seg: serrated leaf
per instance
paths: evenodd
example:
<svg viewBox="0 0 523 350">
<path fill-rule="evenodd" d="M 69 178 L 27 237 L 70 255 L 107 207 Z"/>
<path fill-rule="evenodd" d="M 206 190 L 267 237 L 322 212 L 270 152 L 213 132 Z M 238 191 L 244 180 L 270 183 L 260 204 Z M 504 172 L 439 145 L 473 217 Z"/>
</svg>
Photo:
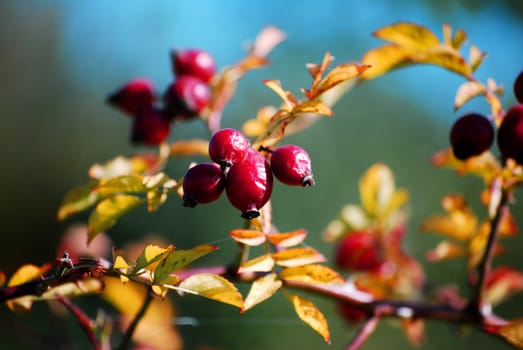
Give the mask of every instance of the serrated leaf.
<svg viewBox="0 0 523 350">
<path fill-rule="evenodd" d="M 311 247 L 304 247 L 300 248 L 293 248 L 271 254 L 276 264 L 287 267 L 298 266 L 321 262 L 325 262 L 326 260 L 324 256 L 320 252 L 315 249 Z"/>
<path fill-rule="evenodd" d="M 318 100 L 311 100 L 299 104 L 294 108 L 293 112 L 297 114 L 302 113 L 310 113 L 317 114 L 325 116 L 332 116 L 333 112 L 329 106 Z"/>
<path fill-rule="evenodd" d="M 284 90 L 283 89 L 279 80 L 264 80 L 263 83 L 277 94 L 288 108 L 291 109 L 294 107 L 294 104 L 289 98 L 288 92 Z"/>
<path fill-rule="evenodd" d="M 249 246 L 257 246 L 264 243 L 266 239 L 265 233 L 256 230 L 252 230 L 236 229 L 229 232 L 230 236 L 237 242 L 242 243 Z"/>
<path fill-rule="evenodd" d="M 360 75 L 370 67 L 369 65 L 362 65 L 351 63 L 345 63 L 347 64 L 342 64 L 335 67 L 320 81 L 313 91 L 314 93 L 314 97 L 320 96 L 327 91 L 342 83 L 355 78 Z"/>
<path fill-rule="evenodd" d="M 297 295 L 292 294 L 288 296 L 288 297 L 292 303 L 297 314 L 299 318 L 312 328 L 314 330 L 322 336 L 326 343 L 330 343 L 330 334 L 327 319 L 319 309 L 310 301 Z"/>
<path fill-rule="evenodd" d="M 430 30 L 424 26 L 415 23 L 405 22 L 400 22 L 383 27 L 373 33 L 375 36 L 384 40 L 403 46 L 420 50 L 425 50 L 431 48 L 440 44 L 440 42 L 436 35 Z"/>
<path fill-rule="evenodd" d="M 168 254 L 174 250 L 174 246 L 169 246 L 166 248 L 162 248 L 156 245 L 147 245 L 143 250 L 137 259 L 136 264 L 131 273 L 134 274 L 147 267 L 151 270 L 155 268 L 154 264 L 162 259 Z"/>
<path fill-rule="evenodd" d="M 502 266 L 494 268 L 488 275 L 486 281 L 485 294 L 485 301 L 493 306 L 497 305 L 511 296 L 516 293 L 523 291 L 523 273 L 507 266 Z"/>
<path fill-rule="evenodd" d="M 184 140 L 176 141 L 170 144 L 170 157 L 183 157 L 199 155 L 204 156 L 208 156 L 208 141 L 201 139 L 193 139 L 189 140 Z"/>
<path fill-rule="evenodd" d="M 119 194 L 105 199 L 98 203 L 98 204 L 94 210 L 90 215 L 88 221 L 88 241 L 90 241 L 100 233 L 113 226 L 120 217 L 144 202 L 144 199 L 133 195 Z"/>
<path fill-rule="evenodd" d="M 100 181 L 97 187 L 96 185 L 95 191 L 104 196 L 120 193 L 128 192 L 133 193 L 142 193 L 147 191 L 147 189 L 143 182 L 143 176 L 136 174 L 128 174 L 119 176 L 109 179 Z"/>
<path fill-rule="evenodd" d="M 200 245 L 188 250 L 172 250 L 161 262 L 156 268 L 154 275 L 154 280 L 155 284 L 162 284 L 167 280 L 174 271 L 178 270 L 196 260 L 211 252 L 215 251 L 218 247 L 211 245 Z"/>
<path fill-rule="evenodd" d="M 307 235 L 307 231 L 304 229 L 298 229 L 298 230 L 287 232 L 267 234 L 267 239 L 274 245 L 280 247 L 290 247 L 295 246 L 302 243 L 305 239 Z"/>
<path fill-rule="evenodd" d="M 508 343 L 520 349 L 523 349 L 523 319 L 517 319 L 511 321 L 508 325 L 500 327 L 493 332 L 497 334 L 502 338 L 505 339 Z"/>
<path fill-rule="evenodd" d="M 370 68 L 364 71 L 361 75 L 362 78 L 368 80 L 376 78 L 390 71 L 404 66 L 410 63 L 406 58 L 413 53 L 411 49 L 394 44 L 386 44 L 370 50 L 365 53 L 361 60 L 362 64 L 370 66 Z"/>
<path fill-rule="evenodd" d="M 280 273 L 280 278 L 283 280 L 290 280 L 303 282 L 311 284 L 342 284 L 346 282 L 337 272 L 326 266 L 317 264 L 309 264 L 309 265 L 290 267 L 283 269 Z"/>
<path fill-rule="evenodd" d="M 96 180 L 84 185 L 76 186 L 67 193 L 64 198 L 57 213 L 57 220 L 62 221 L 77 213 L 81 212 L 95 205 L 100 198 L 98 194 L 93 191 L 97 184 Z"/>
<path fill-rule="evenodd" d="M 471 99 L 475 97 L 486 93 L 486 89 L 484 85 L 477 81 L 467 81 L 462 83 L 457 90 L 456 95 L 454 101 L 454 109 L 456 110 L 460 108 L 467 102 Z"/>
<path fill-rule="evenodd" d="M 238 269 L 238 273 L 251 272 L 267 272 L 271 271 L 274 266 L 274 261 L 271 254 L 264 254 L 264 255 L 254 258 L 248 261 L 243 263 Z"/>
<path fill-rule="evenodd" d="M 454 258 L 465 256 L 467 252 L 463 246 L 459 244 L 445 240 L 441 242 L 433 249 L 427 252 L 427 260 L 431 262 L 435 262 L 444 260 Z"/>
<path fill-rule="evenodd" d="M 217 301 L 235 306 L 241 309 L 244 308 L 242 296 L 233 284 L 222 276 L 210 273 L 201 273 L 189 277 L 181 282 L 178 287 L 182 290 Z"/>
<path fill-rule="evenodd" d="M 276 273 L 271 273 L 257 279 L 253 282 L 248 294 L 244 302 L 244 304 L 241 310 L 242 313 L 250 309 L 256 305 L 264 301 L 273 296 L 282 285 L 282 281 L 278 279 Z"/>
</svg>

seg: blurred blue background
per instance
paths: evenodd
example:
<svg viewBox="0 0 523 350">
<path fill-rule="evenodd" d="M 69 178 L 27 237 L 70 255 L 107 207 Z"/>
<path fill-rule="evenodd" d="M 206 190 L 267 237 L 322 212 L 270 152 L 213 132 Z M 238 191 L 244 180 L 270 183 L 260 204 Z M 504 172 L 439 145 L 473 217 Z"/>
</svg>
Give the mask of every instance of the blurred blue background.
<svg viewBox="0 0 523 350">
<path fill-rule="evenodd" d="M 507 88 L 503 101 L 505 107 L 515 103 L 510 85 L 523 67 L 523 3 L 519 1 L 446 0 L 438 1 L 385 0 L 359 1 L 234 1 L 153 1 L 137 0 L 115 1 L 4 1 L 0 2 L 0 155 L 0 205 L 2 237 L 0 248 L 0 267 L 8 276 L 17 266 L 28 262 L 39 264 L 54 259 L 60 237 L 70 223 L 85 220 L 85 215 L 61 225 L 55 222 L 55 212 L 68 188 L 87 181 L 87 170 L 94 162 L 102 162 L 120 154 L 129 155 L 138 150 L 129 144 L 130 119 L 104 104 L 107 94 L 134 77 L 149 77 L 161 91 L 172 79 L 169 62 L 169 49 L 199 47 L 212 53 L 220 67 L 239 61 L 247 44 L 265 25 L 272 24 L 286 32 L 288 39 L 270 55 L 271 66 L 249 74 L 240 82 L 238 94 L 226 110 L 222 126 L 239 128 L 244 120 L 253 117 L 260 106 L 277 103 L 277 97 L 260 83 L 262 79 L 279 79 L 285 88 L 295 92 L 311 83 L 304 64 L 321 61 L 326 50 L 332 52 L 337 62 L 358 61 L 365 51 L 381 43 L 370 35 L 376 28 L 398 21 L 414 21 L 425 25 L 440 35 L 443 22 L 466 30 L 471 41 L 489 54 L 476 76 L 483 81 L 492 76 Z M 273 196 L 274 220 L 282 231 L 304 227 L 309 231 L 308 243 L 330 256 L 333 247 L 321 241 L 320 232 L 345 203 L 358 202 L 357 178 L 376 160 L 387 163 L 395 173 L 398 185 L 411 191 L 411 219 L 406 244 L 412 255 L 423 260 L 425 251 L 438 241 L 438 237 L 419 234 L 417 228 L 423 218 L 440 210 L 440 197 L 449 192 L 465 192 L 478 212 L 485 214 L 478 202 L 482 182 L 474 178 L 462 178 L 449 171 L 435 169 L 429 164 L 433 152 L 448 147 L 448 131 L 457 115 L 471 109 L 488 114 L 488 106 L 481 99 L 468 104 L 456 115 L 452 109 L 454 94 L 462 78 L 434 67 L 417 67 L 398 71 L 350 91 L 334 108 L 335 118 L 322 120 L 310 129 L 288 140 L 307 149 L 312 157 L 317 187 L 305 190 L 276 185 Z M 175 299 L 180 316 L 197 317 L 200 327 L 179 327 L 188 350 L 210 345 L 218 349 L 342 349 L 356 331 L 337 318 L 333 305 L 324 300 L 314 299 L 330 319 L 333 341 L 330 347 L 298 320 L 281 295 L 241 316 L 233 308 L 197 298 Z M 222 249 L 207 259 L 206 263 L 224 263 L 236 246 L 227 237 L 227 231 L 242 224 L 238 213 L 223 200 L 192 210 L 183 208 L 175 197 L 152 215 L 138 209 L 108 232 L 118 247 L 152 233 L 185 249 L 204 242 L 218 242 Z M 0 311 L 0 349 L 48 348 L 45 344 L 22 339 L 56 333 L 54 322 L 41 323 L 50 312 L 42 305 L 29 315 L 13 316 L 4 308 Z M 462 337 L 445 324 L 429 322 L 426 349 L 473 347 L 477 349 L 505 348 L 503 344 L 482 334 L 465 331 Z M 402 349 L 410 347 L 396 325 L 385 321 L 363 349 Z M 434 284 L 464 281 L 464 264 L 460 261 L 425 266 Z M 197 121 L 178 125 L 171 138 L 207 137 L 203 125 Z M 522 241 L 516 238 L 501 261 L 523 267 L 518 257 Z M 523 301 L 515 297 L 500 312 L 507 316 L 517 316 Z M 181 177 L 191 159 L 182 159 L 168 169 L 173 177 Z M 82 349 L 88 346 L 70 336 L 66 349 Z M 63 333 L 79 333 L 73 322 Z M 521 212 L 521 205 L 516 204 L 515 213 Z"/>
</svg>

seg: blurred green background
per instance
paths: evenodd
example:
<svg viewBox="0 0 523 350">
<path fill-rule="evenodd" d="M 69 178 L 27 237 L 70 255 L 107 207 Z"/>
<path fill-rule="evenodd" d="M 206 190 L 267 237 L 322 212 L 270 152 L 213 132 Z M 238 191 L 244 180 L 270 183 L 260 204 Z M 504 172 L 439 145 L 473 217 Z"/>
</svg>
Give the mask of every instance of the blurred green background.
<svg viewBox="0 0 523 350">
<path fill-rule="evenodd" d="M 134 77 L 148 77 L 162 90 L 172 79 L 168 56 L 170 48 L 200 47 L 212 53 L 221 68 L 242 58 L 244 46 L 266 25 L 273 24 L 287 33 L 287 40 L 271 54 L 271 66 L 249 74 L 240 82 L 238 94 L 226 110 L 222 126 L 238 128 L 263 105 L 278 103 L 276 96 L 261 84 L 261 79 L 279 79 L 285 88 L 295 92 L 311 83 L 304 64 L 321 61 L 326 50 L 336 56 L 336 63 L 359 60 L 365 51 L 381 43 L 370 35 L 373 30 L 396 21 L 414 21 L 426 25 L 440 35 L 443 22 L 466 30 L 472 41 L 489 54 L 476 76 L 484 81 L 491 76 L 508 88 L 502 103 L 507 107 L 515 102 L 511 89 L 512 81 L 523 67 L 523 3 L 519 1 L 413 1 L 409 0 L 333 1 L 144 1 L 53 1 L 0 1 L 0 126 L 1 154 L 0 209 L 1 220 L 0 269 L 9 275 L 23 263 L 40 264 L 54 259 L 59 239 L 69 224 L 86 220 L 82 214 L 62 225 L 55 222 L 55 212 L 68 188 L 86 182 L 89 165 L 138 151 L 128 143 L 131 120 L 104 104 L 107 94 Z M 414 256 L 423 260 L 425 251 L 439 240 L 436 236 L 419 234 L 418 227 L 422 219 L 440 210 L 440 197 L 449 192 L 465 192 L 476 210 L 485 214 L 478 201 L 482 183 L 478 178 L 459 177 L 451 171 L 435 169 L 429 164 L 433 152 L 448 147 L 448 130 L 457 115 L 452 110 L 453 98 L 461 78 L 437 68 L 417 67 L 398 71 L 350 91 L 334 108 L 335 118 L 321 120 L 312 128 L 287 140 L 305 147 L 311 155 L 317 186 L 305 190 L 275 185 L 273 197 L 274 219 L 281 231 L 305 227 L 309 232 L 308 242 L 330 257 L 333 247 L 321 241 L 320 232 L 346 202 L 358 203 L 357 181 L 363 172 L 377 160 L 388 164 L 396 174 L 397 184 L 411 191 L 411 219 L 405 245 Z M 195 317 L 199 326 L 179 326 L 187 349 L 196 349 L 208 345 L 218 349 L 342 349 L 356 331 L 337 317 L 332 303 L 313 298 L 330 319 L 333 343 L 325 346 L 321 338 L 297 319 L 289 303 L 280 295 L 241 316 L 231 307 L 198 298 L 175 298 L 179 316 Z M 227 237 L 227 231 L 242 224 L 237 211 L 224 200 L 191 210 L 181 207 L 181 201 L 173 198 L 157 212 L 148 215 L 141 207 L 123 219 L 108 233 L 118 247 L 152 233 L 183 248 L 213 241 L 223 248 L 205 259 L 206 264 L 224 263 L 236 247 Z M 79 349 L 88 348 L 74 322 L 56 321 L 45 305 L 40 305 L 29 315 L 12 315 L 4 306 L 0 311 L 0 349 Z M 473 347 L 477 349 L 509 348 L 494 339 L 478 333 L 453 329 L 444 323 L 428 322 L 425 349 Z M 363 349 L 410 349 L 397 325 L 385 321 Z M 464 281 L 464 263 L 460 261 L 424 266 L 434 284 Z M 171 138 L 207 137 L 203 125 L 197 121 L 177 125 Z M 523 242 L 515 237 L 499 262 L 523 267 L 520 252 Z M 521 316 L 523 298 L 517 296 L 498 310 L 507 317 Z M 168 168 L 173 178 L 182 176 L 191 159 L 183 159 Z M 488 113 L 488 107 L 483 100 L 475 100 L 458 113 L 473 110 Z M 52 342 L 58 331 L 67 342 L 62 348 Z M 517 202 L 513 210 L 522 226 L 521 206 Z"/>
</svg>

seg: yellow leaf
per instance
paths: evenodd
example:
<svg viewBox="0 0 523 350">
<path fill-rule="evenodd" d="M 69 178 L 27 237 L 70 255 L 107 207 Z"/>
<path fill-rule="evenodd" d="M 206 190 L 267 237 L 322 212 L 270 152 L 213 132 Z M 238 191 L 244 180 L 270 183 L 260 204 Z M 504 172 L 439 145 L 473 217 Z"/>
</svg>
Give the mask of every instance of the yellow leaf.
<svg viewBox="0 0 523 350">
<path fill-rule="evenodd" d="M 293 248 L 271 254 L 276 264 L 287 267 L 305 265 L 313 263 L 324 262 L 326 261 L 325 257 L 319 252 L 315 249 L 311 247 L 304 247 L 300 248 Z"/>
<path fill-rule="evenodd" d="M 471 68 L 466 61 L 460 54 L 459 52 L 444 45 L 436 46 L 426 51 L 413 53 L 409 58 L 411 60 L 415 63 L 419 63 L 436 65 L 468 78 L 472 72 Z"/>
<path fill-rule="evenodd" d="M 193 156 L 197 155 L 208 156 L 208 141 L 201 139 L 193 139 L 187 140 L 176 141 L 170 144 L 170 157 L 182 157 Z"/>
<path fill-rule="evenodd" d="M 11 277 L 7 285 L 8 287 L 17 286 L 35 279 L 40 277 L 46 273 L 50 269 L 51 265 L 47 264 L 40 267 L 35 265 L 30 264 L 26 264 L 17 269 L 15 273 Z M 32 307 L 33 301 L 38 298 L 35 296 L 25 296 L 23 297 L 17 298 L 6 302 L 7 305 L 12 311 L 21 313 L 29 311 Z"/>
<path fill-rule="evenodd" d="M 271 119 L 270 123 L 266 127 L 263 132 L 251 146 L 255 149 L 259 148 L 259 146 L 271 147 L 278 143 L 282 139 L 284 135 L 285 129 L 289 123 L 290 123 L 298 117 L 294 114 L 290 114 L 288 110 L 279 110 Z"/>
<path fill-rule="evenodd" d="M 461 29 L 458 29 L 455 33 L 452 39 L 451 46 L 455 49 L 459 49 L 467 39 L 467 35 L 466 32 Z"/>
<path fill-rule="evenodd" d="M 94 190 L 100 194 L 104 196 L 111 195 L 117 193 L 128 192 L 132 192 L 137 193 L 146 192 L 147 190 L 143 183 L 143 176 L 136 174 L 127 174 L 104 180 L 101 180 Z"/>
<path fill-rule="evenodd" d="M 250 230 L 236 229 L 229 232 L 230 236 L 237 242 L 242 243 L 249 246 L 257 246 L 264 243 L 266 239 L 266 237 L 264 233 L 260 231 L 254 230 Z"/>
<path fill-rule="evenodd" d="M 463 246 L 453 242 L 447 241 L 442 241 L 433 249 L 427 252 L 427 260 L 431 262 L 435 262 L 443 260 L 448 259 L 465 256 L 466 252 Z"/>
<path fill-rule="evenodd" d="M 288 296 L 293 305 L 296 312 L 300 319 L 308 325 L 314 330 L 322 336 L 326 343 L 330 343 L 330 334 L 328 326 L 327 320 L 321 311 L 310 301 L 297 295 L 292 294 Z"/>
<path fill-rule="evenodd" d="M 306 66 L 309 72 L 313 79 L 313 81 L 311 84 L 311 90 L 307 91 L 307 90 L 303 93 L 310 99 L 314 97 L 317 87 L 320 83 L 323 74 L 329 65 L 330 66 L 334 59 L 330 52 L 326 52 L 324 56 L 321 64 L 307 64 Z"/>
<path fill-rule="evenodd" d="M 484 85 L 477 81 L 467 81 L 462 83 L 458 89 L 455 96 L 454 105 L 454 109 L 456 110 L 460 108 L 468 101 L 474 97 L 481 95 L 486 93 L 486 89 Z"/>
<path fill-rule="evenodd" d="M 361 77 L 368 80 L 376 78 L 394 69 L 396 69 L 409 64 L 407 57 L 412 53 L 412 49 L 411 49 L 394 44 L 386 44 L 379 47 L 367 51 L 362 58 L 362 63 L 370 67 L 361 74 Z"/>
<path fill-rule="evenodd" d="M 360 65 L 352 63 L 345 63 L 337 66 L 330 71 L 319 83 L 316 87 L 314 91 L 314 97 L 320 96 L 327 91 L 342 83 L 355 78 L 360 75 L 370 67 L 369 65 Z"/>
<path fill-rule="evenodd" d="M 189 292 L 201 296 L 220 302 L 232 305 L 243 309 L 243 300 L 241 295 L 234 285 L 226 279 L 218 275 L 210 273 L 202 273 L 200 274 L 193 275 L 182 281 L 178 286 L 180 290 Z"/>
<path fill-rule="evenodd" d="M 311 100 L 299 104 L 294 108 L 293 112 L 297 114 L 302 113 L 310 113 L 322 115 L 327 116 L 332 116 L 333 114 L 332 110 L 327 105 L 322 102 L 318 100 Z"/>
<path fill-rule="evenodd" d="M 162 248 L 156 245 L 147 245 L 137 259 L 135 267 L 133 269 L 132 273 L 139 273 L 140 270 L 147 268 L 150 270 L 154 270 L 156 268 L 157 262 L 164 258 L 169 253 L 174 250 L 174 246 L 169 246 L 166 248 Z"/>
<path fill-rule="evenodd" d="M 399 22 L 394 24 L 383 27 L 373 33 L 375 36 L 384 40 L 403 46 L 419 50 L 425 50 L 431 48 L 440 44 L 440 41 L 434 33 L 424 26 L 418 24 L 406 22 Z"/>
<path fill-rule="evenodd" d="M 483 60 L 486 55 L 486 53 L 481 51 L 477 46 L 473 45 L 470 46 L 469 55 L 469 64 L 471 67 L 472 71 L 475 71 L 481 64 Z"/>
<path fill-rule="evenodd" d="M 264 80 L 263 83 L 272 90 L 279 96 L 289 109 L 293 109 L 294 105 L 291 101 L 288 96 L 288 92 L 284 90 L 283 89 L 279 81 L 277 80 Z"/>
<path fill-rule="evenodd" d="M 504 339 L 510 344 L 520 349 L 523 349 L 523 319 L 517 319 L 512 321 L 507 325 L 501 327 L 494 332 Z"/>
<path fill-rule="evenodd" d="M 267 234 L 267 239 L 274 245 L 281 247 L 289 247 L 297 245 L 302 243 L 305 239 L 307 235 L 307 231 L 304 229 L 298 229 L 298 230 L 287 232 L 279 233 Z"/>
<path fill-rule="evenodd" d="M 118 269 L 122 268 L 126 269 L 130 267 L 129 266 L 122 256 L 116 256 L 113 266 L 113 268 Z"/>
<path fill-rule="evenodd" d="M 89 170 L 89 176 L 94 179 L 108 179 L 124 175 L 131 174 L 133 171 L 133 166 L 130 160 L 122 156 L 119 156 L 103 164 L 94 164 Z"/>
<path fill-rule="evenodd" d="M 100 292 L 103 290 L 104 286 L 101 280 L 94 278 L 87 278 L 89 279 L 80 280 L 74 283 L 73 282 L 62 284 L 56 287 L 52 288 L 41 295 L 38 300 L 52 299 L 56 298 L 56 294 L 67 297 L 71 297 Z"/>
<path fill-rule="evenodd" d="M 200 245 L 188 250 L 170 250 L 167 257 L 163 258 L 156 268 L 154 274 L 154 282 L 157 284 L 162 284 L 169 280 L 172 273 L 191 263 L 191 262 L 204 256 L 218 249 L 216 246 L 210 245 Z"/>
<path fill-rule="evenodd" d="M 303 282 L 311 284 L 341 284 L 345 283 L 344 279 L 335 271 L 328 267 L 323 265 L 315 264 L 309 264 L 309 265 L 290 267 L 283 269 L 280 274 L 280 278 L 283 280 L 290 280 Z"/>
<path fill-rule="evenodd" d="M 88 241 L 90 241 L 100 233 L 114 225 L 120 216 L 131 210 L 140 204 L 144 203 L 144 199 L 133 195 L 119 194 L 103 200 L 99 203 L 89 217 L 88 222 Z"/>
<path fill-rule="evenodd" d="M 380 163 L 376 163 L 368 169 L 360 179 L 359 183 L 361 202 L 364 209 L 371 215 L 377 217 L 382 217 L 394 194 L 395 190 L 395 183 L 392 171 L 385 165 Z"/>
<path fill-rule="evenodd" d="M 61 204 L 57 214 L 57 220 L 62 221 L 75 214 L 85 210 L 91 207 L 96 204 L 99 199 L 99 194 L 93 191 L 97 184 L 97 182 L 93 181 L 89 183 L 90 184 L 77 186 L 71 189 L 65 196 Z"/>
<path fill-rule="evenodd" d="M 432 158 L 432 164 L 437 167 L 447 167 L 455 170 L 460 175 L 465 175 L 470 174 L 480 176 L 488 183 L 495 176 L 496 176 L 501 168 L 497 159 L 491 152 L 487 151 L 478 156 L 472 157 L 464 161 L 461 161 L 455 158 L 451 149 L 445 149 L 434 154 Z"/>
<path fill-rule="evenodd" d="M 251 272 L 267 272 L 271 271 L 274 265 L 274 261 L 272 258 L 271 254 L 266 254 L 261 256 L 260 256 L 250 260 L 242 264 L 238 270 L 238 273 Z"/>
<path fill-rule="evenodd" d="M 278 279 L 275 273 L 270 273 L 270 274 L 263 276 L 259 278 L 254 281 L 244 302 L 244 306 L 241 310 L 242 313 L 250 309 L 256 305 L 266 300 L 275 294 L 282 284 L 282 281 Z"/>
<path fill-rule="evenodd" d="M 448 236 L 449 237 L 460 240 L 468 240 L 474 233 L 476 229 L 477 221 L 475 217 L 466 215 L 465 213 L 457 213 L 453 216 L 445 215 L 435 215 L 423 221 L 421 225 L 420 230 L 424 232 L 432 232 Z"/>
</svg>

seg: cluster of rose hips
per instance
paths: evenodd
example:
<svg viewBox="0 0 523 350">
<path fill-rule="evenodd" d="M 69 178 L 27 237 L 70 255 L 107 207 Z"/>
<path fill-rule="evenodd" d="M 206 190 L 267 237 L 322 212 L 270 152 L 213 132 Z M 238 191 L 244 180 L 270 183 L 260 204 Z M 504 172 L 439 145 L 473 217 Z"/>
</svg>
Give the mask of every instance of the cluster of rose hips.
<svg viewBox="0 0 523 350">
<path fill-rule="evenodd" d="M 267 202 L 271 196 L 273 185 L 273 175 L 282 183 L 293 186 L 309 186 L 315 184 L 311 171 L 311 161 L 309 156 L 303 148 L 295 145 L 280 146 L 274 150 L 263 148 L 258 151 L 252 148 L 248 139 L 238 130 L 228 128 L 217 131 L 209 141 L 209 156 L 213 162 L 199 163 L 188 169 L 183 180 L 183 206 L 193 207 L 197 204 L 208 203 L 218 199 L 224 190 L 231 204 L 242 212 L 242 217 L 250 220 L 260 215 L 259 211 Z M 269 162 L 262 152 L 269 156 Z"/>
<path fill-rule="evenodd" d="M 451 129 L 450 136 L 450 141 L 454 155 L 457 159 L 464 160 L 481 154 L 489 149 L 493 143 L 495 135 L 495 131 L 491 122 L 486 116 L 476 113 L 468 113 L 456 120 Z M 515 80 L 513 87 L 514 93 L 518 103 L 507 110 L 497 131 L 497 143 L 501 156 L 505 160 L 509 158 L 514 160 L 519 164 L 523 164 L 523 70 Z"/>
<path fill-rule="evenodd" d="M 209 83 L 216 71 L 215 61 L 209 53 L 200 49 L 189 49 L 180 51 L 171 51 L 171 66 L 175 78 L 165 90 L 161 98 L 159 98 L 153 85 L 149 80 L 140 78 L 129 81 L 109 96 L 106 102 L 133 117 L 131 136 L 131 142 L 138 144 L 157 145 L 165 141 L 169 135 L 172 122 L 176 120 L 186 120 L 200 115 L 209 104 L 212 96 Z"/>
</svg>

